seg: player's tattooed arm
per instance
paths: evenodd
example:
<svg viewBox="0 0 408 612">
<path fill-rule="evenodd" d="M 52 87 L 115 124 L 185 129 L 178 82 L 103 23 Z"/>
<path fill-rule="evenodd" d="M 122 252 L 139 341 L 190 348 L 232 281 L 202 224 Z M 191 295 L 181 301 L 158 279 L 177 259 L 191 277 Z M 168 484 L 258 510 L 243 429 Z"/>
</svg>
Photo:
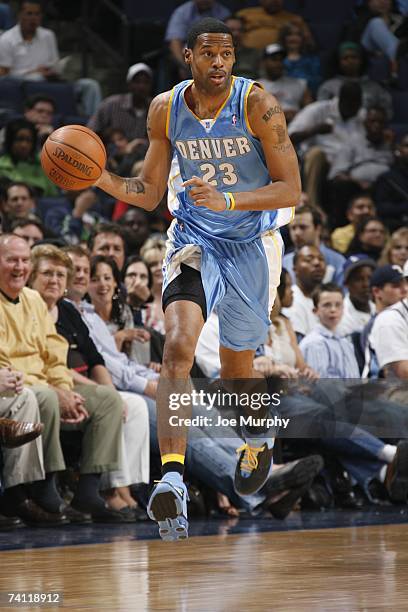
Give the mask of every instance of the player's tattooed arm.
<svg viewBox="0 0 408 612">
<path fill-rule="evenodd" d="M 128 195 L 132 193 L 141 194 L 145 194 L 145 187 L 142 181 L 136 178 L 126 178 L 125 180 L 125 184 L 126 194 Z"/>
<path fill-rule="evenodd" d="M 266 123 L 268 123 L 274 115 L 281 114 L 283 114 L 283 110 L 279 104 L 277 104 L 273 106 L 270 106 L 266 112 L 262 116 L 262 120 Z"/>
<path fill-rule="evenodd" d="M 164 92 L 153 100 L 150 107 L 146 127 L 149 139 L 149 147 L 139 176 L 126 178 L 117 176 L 105 170 L 96 185 L 117 199 L 142 208 L 146 210 L 154 210 L 163 197 L 166 190 L 171 161 L 171 147 L 166 132 L 170 92 Z"/>
<path fill-rule="evenodd" d="M 252 88 L 248 97 L 248 117 L 249 129 L 260 142 L 264 153 L 272 183 L 251 192 L 236 193 L 236 210 L 270 210 L 297 205 L 300 198 L 301 188 L 298 159 L 288 134 L 285 116 L 276 98 L 255 85 Z"/>
<path fill-rule="evenodd" d="M 252 112 L 250 112 L 250 119 L 256 131 L 257 135 L 267 130 L 269 141 L 273 149 L 277 153 L 287 153 L 292 147 L 288 136 L 285 116 L 281 106 L 273 96 L 268 96 L 267 104 L 265 106 L 265 92 L 255 87 L 251 93 Z"/>
</svg>

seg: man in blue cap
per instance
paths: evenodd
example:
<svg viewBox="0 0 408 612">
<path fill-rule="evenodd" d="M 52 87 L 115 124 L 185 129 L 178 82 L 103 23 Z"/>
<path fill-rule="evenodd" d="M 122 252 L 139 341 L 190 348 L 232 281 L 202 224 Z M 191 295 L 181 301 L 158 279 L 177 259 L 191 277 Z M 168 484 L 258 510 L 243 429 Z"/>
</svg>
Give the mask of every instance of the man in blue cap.
<svg viewBox="0 0 408 612">
<path fill-rule="evenodd" d="M 356 332 L 361 332 L 372 316 L 375 312 L 375 306 L 371 300 L 370 279 L 376 267 L 375 261 L 363 254 L 351 255 L 346 261 L 343 268 L 344 284 L 348 292 L 344 300 L 344 313 L 340 325 L 338 326 L 337 333 L 342 336 L 348 336 Z"/>
</svg>

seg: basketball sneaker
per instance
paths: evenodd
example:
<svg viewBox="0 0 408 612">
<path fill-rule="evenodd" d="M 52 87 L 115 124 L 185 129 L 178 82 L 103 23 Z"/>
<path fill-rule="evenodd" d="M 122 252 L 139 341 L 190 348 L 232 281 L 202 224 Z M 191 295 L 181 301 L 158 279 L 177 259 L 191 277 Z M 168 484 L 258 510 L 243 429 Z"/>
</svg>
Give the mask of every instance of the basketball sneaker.
<svg viewBox="0 0 408 612">
<path fill-rule="evenodd" d="M 249 440 L 242 446 L 235 451 L 240 454 L 236 468 L 234 481 L 234 485 L 237 492 L 242 495 L 248 495 L 256 492 L 264 485 L 268 478 L 273 462 L 273 451 L 274 439 Z"/>
<path fill-rule="evenodd" d="M 166 541 L 171 541 L 184 539 L 188 539 L 188 531 L 187 508 L 188 495 L 187 490 L 181 475 L 177 472 L 168 472 L 158 481 L 153 490 L 150 497 L 147 509 L 147 513 L 150 518 L 158 523 L 159 527 L 159 533 L 162 539 Z"/>
</svg>

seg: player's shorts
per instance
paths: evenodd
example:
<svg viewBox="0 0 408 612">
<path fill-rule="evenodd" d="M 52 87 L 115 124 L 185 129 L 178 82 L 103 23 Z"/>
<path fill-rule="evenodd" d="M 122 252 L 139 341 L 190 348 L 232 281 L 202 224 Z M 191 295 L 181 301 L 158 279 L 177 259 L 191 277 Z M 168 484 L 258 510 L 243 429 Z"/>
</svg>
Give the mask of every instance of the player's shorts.
<svg viewBox="0 0 408 612">
<path fill-rule="evenodd" d="M 254 241 L 245 243 L 210 239 L 197 233 L 192 227 L 175 220 L 169 228 L 166 254 L 163 267 L 163 309 L 176 300 L 187 300 L 195 302 L 201 306 L 204 318 L 217 308 L 220 331 L 220 342 L 222 346 L 236 351 L 255 350 L 266 340 L 270 319 L 270 314 L 279 284 L 282 264 L 283 243 L 279 230 L 272 230 Z M 191 268 L 200 273 L 200 277 L 191 270 Z"/>
</svg>

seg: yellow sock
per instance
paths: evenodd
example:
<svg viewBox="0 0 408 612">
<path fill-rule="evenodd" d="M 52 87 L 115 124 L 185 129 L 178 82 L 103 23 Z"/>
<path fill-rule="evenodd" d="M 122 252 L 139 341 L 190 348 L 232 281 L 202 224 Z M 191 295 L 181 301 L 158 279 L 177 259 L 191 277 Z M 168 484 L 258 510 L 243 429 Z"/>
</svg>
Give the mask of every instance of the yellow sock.
<svg viewBox="0 0 408 612">
<path fill-rule="evenodd" d="M 175 462 L 180 463 L 184 465 L 185 460 L 185 456 L 181 454 L 173 453 L 166 453 L 168 454 L 163 454 L 161 457 L 162 465 L 164 465 L 167 463 L 171 462 Z"/>
</svg>

